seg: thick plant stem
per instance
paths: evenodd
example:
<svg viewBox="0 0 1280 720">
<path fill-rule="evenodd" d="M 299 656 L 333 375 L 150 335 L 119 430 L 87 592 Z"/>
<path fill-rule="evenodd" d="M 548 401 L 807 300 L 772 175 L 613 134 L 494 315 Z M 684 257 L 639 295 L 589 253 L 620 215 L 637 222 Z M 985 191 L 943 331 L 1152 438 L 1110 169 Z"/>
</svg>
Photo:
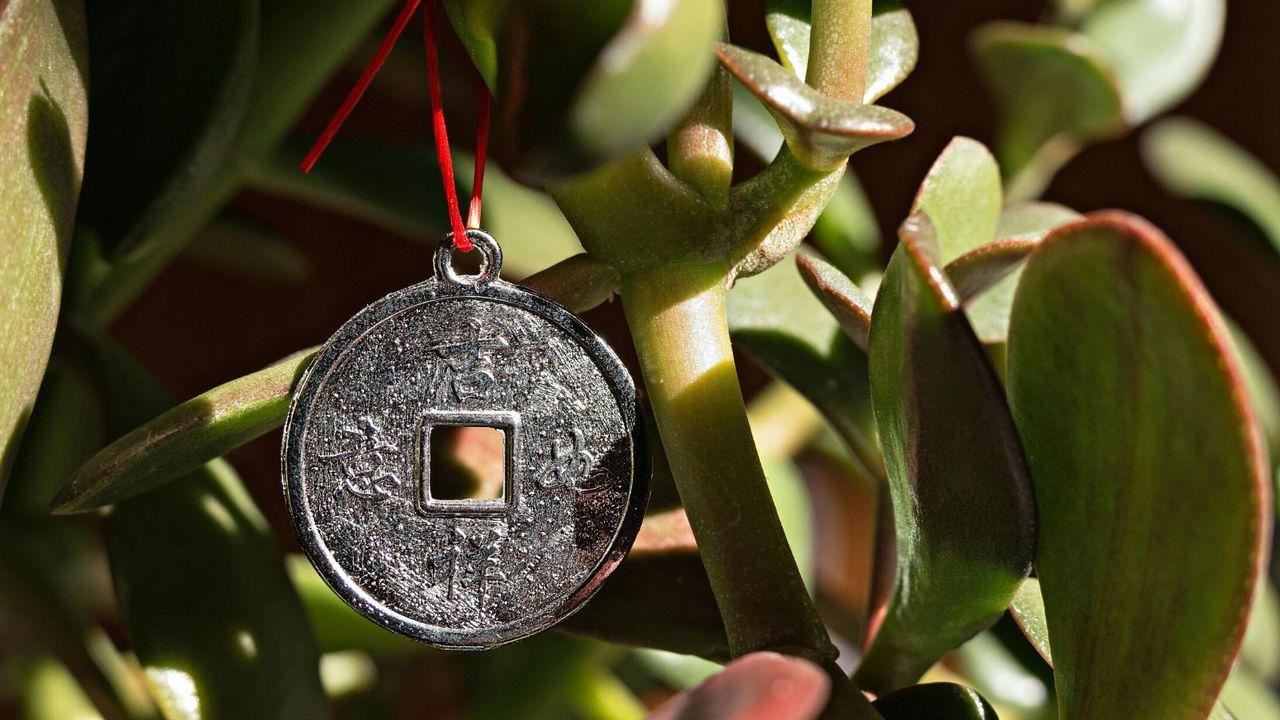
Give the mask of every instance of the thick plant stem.
<svg viewBox="0 0 1280 720">
<path fill-rule="evenodd" d="M 727 206 L 733 170 L 732 93 L 732 78 L 722 66 L 717 65 L 701 97 L 668 135 L 667 144 L 668 164 L 672 173 L 696 191 L 717 211 L 723 211 Z"/>
<path fill-rule="evenodd" d="M 720 264 L 673 266 L 623 277 L 622 297 L 662 440 L 724 620 L 731 652 L 735 656 L 762 650 L 780 651 L 827 665 L 837 654 L 802 582 L 772 502 L 750 430 L 728 336 L 724 307 L 726 267 Z"/>
<path fill-rule="evenodd" d="M 864 101 L 870 45 L 872 10 L 872 0 L 812 0 L 812 36 L 805 82 L 825 95 L 845 101 L 860 103 Z"/>
</svg>

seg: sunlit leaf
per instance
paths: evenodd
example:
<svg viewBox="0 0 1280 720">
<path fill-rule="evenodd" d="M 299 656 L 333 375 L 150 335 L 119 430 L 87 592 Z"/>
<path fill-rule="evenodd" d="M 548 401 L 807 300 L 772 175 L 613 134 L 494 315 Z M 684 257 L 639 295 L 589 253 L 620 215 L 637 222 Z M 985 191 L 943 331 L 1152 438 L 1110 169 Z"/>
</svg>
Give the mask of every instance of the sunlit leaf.
<svg viewBox="0 0 1280 720">
<path fill-rule="evenodd" d="M 265 369 L 232 381 L 178 405 L 112 443 L 79 468 L 59 493 L 54 505 L 55 511 L 62 513 L 78 512 L 111 504 L 145 492 L 197 469 L 205 463 L 279 426 L 287 409 L 292 386 L 311 359 L 313 351 L 309 350 L 292 355 Z"/>
<path fill-rule="evenodd" d="M 872 23 L 864 102 L 871 103 L 899 85 L 915 67 L 919 50 L 919 40 L 911 14 L 895 1 L 875 2 Z M 783 65 L 801 80 L 805 80 L 810 45 L 811 25 L 811 4 L 809 0 L 769 0 L 766 5 L 766 23 L 776 51 Z"/>
<path fill-rule="evenodd" d="M 1109 0 L 1101 3 L 1085 17 L 1080 29 L 1107 58 L 1116 75 L 1128 121 L 1136 126 L 1181 101 L 1200 84 L 1216 57 L 1225 27 L 1227 0 Z"/>
<path fill-rule="evenodd" d="M 913 215 L 903 227 L 900 245 L 891 261 L 875 303 L 869 336 L 869 359 L 872 402 L 889 477 L 898 546 L 897 576 L 893 595 L 882 623 L 854 676 L 861 688 L 884 693 L 910 685 L 947 652 L 996 622 L 1029 570 L 1035 539 L 1035 511 L 1026 461 L 999 382 L 964 314 L 958 297 L 939 266 L 933 229 L 926 215 Z"/>
<path fill-rule="evenodd" d="M 721 63 L 769 109 L 779 126 L 789 147 L 806 166 L 818 170 L 831 170 L 843 164 L 849 155 L 871 145 L 904 137 L 913 131 L 915 125 L 905 115 L 881 106 L 846 102 L 826 97 L 806 85 L 793 74 L 766 56 L 733 45 L 719 44 L 716 51 Z"/>
<path fill-rule="evenodd" d="M 0 6 L 0 86 L 0 235 L 0 333 L 0 475 L 0 498 L 48 359 L 59 312 L 63 274 L 81 180 L 86 136 L 87 47 L 82 3 L 53 0 L 12 0 Z"/>
<path fill-rule="evenodd" d="M 1012 204 L 1001 212 L 996 231 L 997 240 L 960 256 L 947 265 L 946 272 L 963 299 L 969 319 L 980 339 L 988 345 L 1004 343 L 1008 333 L 1008 318 L 1023 263 L 1029 254 L 1048 232 L 1061 225 L 1079 218 L 1079 214 L 1065 207 L 1050 203 L 1029 202 Z"/>
<path fill-rule="evenodd" d="M 1043 594 L 1063 718 L 1206 716 L 1238 651 L 1264 553 L 1266 519 L 1271 510 L 1262 448 L 1217 311 L 1185 261 L 1157 230 L 1132 216 L 1104 212 L 1054 231 L 1027 261 L 1014 304 L 1009 334 L 1008 381 L 1010 401 L 1030 460 L 1041 527 L 1035 563 Z"/>
<path fill-rule="evenodd" d="M 856 284 L 832 265 L 814 256 L 801 254 L 797 256 L 797 265 L 805 281 L 839 323 L 842 329 L 859 348 L 865 351 L 867 347 L 867 336 L 870 328 L 873 300 Z"/>
<path fill-rule="evenodd" d="M 940 255 L 939 262 L 945 265 L 960 256 L 994 240 L 999 220 L 1003 195 L 999 171 L 994 157 L 980 142 L 959 136 L 950 142 L 936 161 L 921 185 L 912 207 L 912 213 L 925 213 L 932 222 Z"/>
</svg>

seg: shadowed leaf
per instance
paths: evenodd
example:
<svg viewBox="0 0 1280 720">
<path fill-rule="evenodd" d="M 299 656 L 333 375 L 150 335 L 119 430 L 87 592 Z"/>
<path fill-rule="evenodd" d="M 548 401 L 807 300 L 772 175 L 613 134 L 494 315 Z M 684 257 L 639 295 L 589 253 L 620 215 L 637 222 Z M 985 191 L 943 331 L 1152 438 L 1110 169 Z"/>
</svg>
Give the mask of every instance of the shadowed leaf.
<svg viewBox="0 0 1280 720">
<path fill-rule="evenodd" d="M 591 170 L 640 148 L 663 134 L 698 97 L 713 66 L 712 44 L 723 28 L 723 5 L 713 0 L 639 0 L 635 2 L 580 0 L 570 3 L 541 1 L 507 4 L 492 21 L 496 30 L 497 94 L 501 107 L 495 118 L 494 148 L 508 169 L 520 180 L 550 181 Z"/>
<path fill-rule="evenodd" d="M 733 45 L 718 44 L 716 51 L 722 65 L 756 96 L 773 115 L 789 147 L 806 166 L 815 170 L 828 171 L 843 165 L 849 155 L 871 145 L 904 137 L 912 132 L 914 125 L 905 115 L 881 106 L 845 102 L 826 97 L 806 85 L 793 74 L 766 56 Z"/>
<path fill-rule="evenodd" d="M 904 224 L 900 242 L 877 296 L 868 340 L 872 403 L 889 477 L 898 546 L 897 579 L 886 614 L 854 677 L 860 686 L 876 693 L 909 686 L 946 653 L 996 621 L 1030 568 L 1035 529 L 1034 501 L 1022 449 L 999 382 L 961 308 L 959 299 L 938 264 L 932 228 L 926 215 L 915 215 Z"/>
<path fill-rule="evenodd" d="M 56 0 L 11 0 L 0 5 L 0 96 L 0 202 L 0 342 L 0 482 L 0 498 L 46 366 L 59 313 L 62 279 L 81 182 L 87 126 L 86 87 L 87 47 L 82 3 Z"/>
<path fill-rule="evenodd" d="M 817 717 L 826 703 L 831 681 L 821 668 L 805 660 L 768 652 L 757 652 L 745 656 L 730 663 L 720 672 L 695 689 L 672 698 L 650 716 L 650 720 L 810 720 Z"/>
<path fill-rule="evenodd" d="M 141 663 L 151 693 L 167 718 L 253 717 L 320 717 L 325 707 L 318 674 L 319 659 L 303 609 L 289 581 L 265 523 L 228 464 L 217 461 L 195 472 L 189 481 L 175 484 L 116 508 L 107 522 L 107 544 L 123 621 Z"/>
<path fill-rule="evenodd" d="M 1036 565 L 1044 600 L 1063 718 L 1206 716 L 1237 653 L 1262 560 L 1271 507 L 1260 439 L 1216 309 L 1185 261 L 1155 228 L 1127 214 L 1101 213 L 1059 229 L 1046 238 L 1027 263 L 1014 304 L 1009 334 L 1008 395 L 1032 466 L 1040 525 Z"/>
<path fill-rule="evenodd" d="M 883 268 L 880 252 L 881 246 L 880 229 L 873 210 L 858 180 L 851 172 L 847 172 L 840 181 L 812 229 L 813 243 L 827 260 L 850 278 L 860 280 L 872 273 L 879 273 Z"/>
<path fill-rule="evenodd" d="M 1086 38 L 1055 28 L 998 21 L 980 28 L 974 36 L 973 49 L 979 67 L 994 96 L 1000 119 L 998 153 L 1006 178 L 1017 174 L 1041 152 L 1058 156 L 1059 161 L 1071 156 L 1080 144 L 1117 134 L 1125 128 L 1120 92 L 1107 61 Z"/>
<path fill-rule="evenodd" d="M 660 649 L 722 662 L 729 658 L 729 647 L 720 613 L 683 509 L 647 517 L 627 558 L 582 609 L 557 626 L 561 630 L 622 644 Z"/>
<path fill-rule="evenodd" d="M 998 716 L 985 699 L 974 690 L 963 686 L 949 683 L 931 683 L 906 688 L 884 696 L 875 701 L 872 705 L 888 720 L 934 720 L 942 718 L 949 720 L 998 720 Z"/>
<path fill-rule="evenodd" d="M 792 264 L 783 262 L 759 275 L 737 281 L 727 301 L 728 321 L 733 341 L 744 348 L 773 375 L 796 389 L 818 408 L 846 442 L 865 473 L 872 477 L 883 477 L 883 467 L 878 450 L 869 439 L 874 431 L 867 385 L 866 357 L 807 288 Z"/>
<path fill-rule="evenodd" d="M 195 197 L 208 191 L 227 158 L 251 94 L 259 42 L 259 0 L 198 0 L 157 6 L 141 0 L 116 1 L 109 11 L 90 12 L 88 26 L 93 80 L 90 95 L 90 134 L 79 223 L 95 228 L 106 256 L 115 259 L 133 253 L 145 254 L 171 230 L 170 225 L 186 211 Z"/>
</svg>

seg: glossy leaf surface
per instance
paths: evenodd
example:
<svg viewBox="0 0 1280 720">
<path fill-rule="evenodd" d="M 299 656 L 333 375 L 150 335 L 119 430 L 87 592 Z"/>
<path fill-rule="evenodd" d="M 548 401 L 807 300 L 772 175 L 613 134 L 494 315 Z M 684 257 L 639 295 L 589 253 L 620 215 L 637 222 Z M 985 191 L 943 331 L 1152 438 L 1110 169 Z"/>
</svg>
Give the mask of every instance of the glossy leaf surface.
<svg viewBox="0 0 1280 720">
<path fill-rule="evenodd" d="M 882 623 L 854 676 L 861 686 L 875 693 L 909 686 L 946 653 L 996 621 L 1029 571 L 1035 539 L 1034 500 L 1022 449 L 999 382 L 963 312 L 960 301 L 938 264 L 937 246 L 927 216 L 915 214 L 903 227 L 900 243 L 877 296 L 868 339 L 872 402 L 890 483 L 899 550 L 894 593 Z"/>
<path fill-rule="evenodd" d="M 80 222 L 94 228 L 108 257 L 147 252 L 197 195 L 206 192 L 225 161 L 251 94 L 258 48 L 259 0 L 202 0 L 158 6 L 135 0 L 90 13 L 88 27 L 93 81 L 90 94 L 90 131 Z"/>
<path fill-rule="evenodd" d="M 1078 144 L 1122 132 L 1125 125 L 1119 88 L 1106 60 L 1086 38 L 1055 28 L 1004 22 L 983 26 L 974 37 L 973 48 L 979 68 L 992 92 L 1000 117 L 998 152 L 1005 175 L 1010 176 L 1022 169 L 1041 151 L 1070 156 Z"/>
<path fill-rule="evenodd" d="M 1116 75 L 1128 121 L 1135 125 L 1147 120 L 1181 101 L 1200 84 L 1217 55 L 1225 27 L 1227 0 L 1109 0 L 1099 4 L 1084 20 L 1080 30 L 1107 58 Z"/>
<path fill-rule="evenodd" d="M 950 683 L 929 683 L 906 688 L 886 695 L 876 700 L 873 705 L 887 720 L 932 720 L 942 718 L 949 720 L 998 720 L 996 713 L 983 697 L 973 689 Z"/>
<path fill-rule="evenodd" d="M 897 3 L 889 1 L 874 3 L 864 102 L 872 103 L 899 85 L 915 68 L 919 52 L 919 39 L 911 14 Z M 802 80 L 806 77 L 811 35 L 811 4 L 809 0 L 769 0 L 766 5 L 766 24 L 779 58 L 784 66 Z"/>
<path fill-rule="evenodd" d="M 1208 714 L 1239 647 L 1260 566 L 1271 508 L 1260 440 L 1216 310 L 1185 261 L 1156 229 L 1131 216 L 1104 212 L 1052 232 L 1027 263 L 1014 304 L 1009 335 L 1009 396 L 1032 468 L 1041 526 L 1036 562 L 1053 648 L 1062 717 L 1202 717 Z"/>
<path fill-rule="evenodd" d="M 811 255 L 799 254 L 797 258 L 797 265 L 803 278 L 813 292 L 836 319 L 847 336 L 861 349 L 865 352 L 867 348 L 867 338 L 871 321 L 873 301 L 863 290 L 834 266 L 821 259 Z"/>
<path fill-rule="evenodd" d="M 0 135 L 0 309 L 0 439 L 0 498 L 49 356 L 59 312 L 63 270 L 73 225 L 83 166 L 87 118 L 87 52 L 82 3 L 51 0 L 10 0 L 0 8 Z"/>
<path fill-rule="evenodd" d="M 843 164 L 849 155 L 871 145 L 904 137 L 912 132 L 914 125 L 905 115 L 881 106 L 844 102 L 823 96 L 776 62 L 763 55 L 732 45 L 719 44 L 716 51 L 722 65 L 756 96 L 773 115 L 789 147 L 806 166 L 821 171 L 833 170 Z"/>
</svg>

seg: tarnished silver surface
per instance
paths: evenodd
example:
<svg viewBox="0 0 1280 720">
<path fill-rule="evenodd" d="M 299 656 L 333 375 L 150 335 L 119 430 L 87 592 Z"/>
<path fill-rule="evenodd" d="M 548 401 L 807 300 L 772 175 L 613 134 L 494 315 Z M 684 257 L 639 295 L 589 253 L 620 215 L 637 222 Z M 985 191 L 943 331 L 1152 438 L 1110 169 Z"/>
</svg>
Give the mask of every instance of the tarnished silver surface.
<svg viewBox="0 0 1280 720">
<path fill-rule="evenodd" d="M 636 535 L 648 496 L 648 469 L 631 377 L 605 343 L 573 314 L 540 295 L 497 279 L 502 257 L 496 243 L 485 233 L 468 231 L 486 259 L 480 275 L 457 277 L 451 266 L 451 239 L 446 237 L 436 253 L 436 277 L 377 301 L 352 318 L 325 344 L 300 380 L 286 421 L 282 453 L 285 489 L 293 524 L 307 555 L 336 593 L 362 613 L 390 629 L 438 646 L 483 649 L 546 629 L 581 606 L 622 559 Z M 490 426 L 504 433 L 506 480 L 498 499 L 444 499 L 431 494 L 429 433 L 434 426 Z"/>
</svg>

